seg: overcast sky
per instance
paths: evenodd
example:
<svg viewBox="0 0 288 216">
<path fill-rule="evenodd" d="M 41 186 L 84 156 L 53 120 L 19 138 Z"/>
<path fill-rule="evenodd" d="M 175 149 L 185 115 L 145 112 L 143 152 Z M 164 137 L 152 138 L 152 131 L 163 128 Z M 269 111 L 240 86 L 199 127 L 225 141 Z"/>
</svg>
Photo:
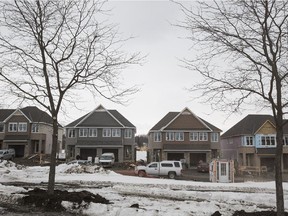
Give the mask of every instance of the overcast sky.
<svg viewBox="0 0 288 216">
<path fill-rule="evenodd" d="M 171 111 L 182 111 L 186 106 L 195 114 L 219 128 L 224 132 L 248 114 L 248 112 L 231 116 L 227 119 L 228 114 L 211 110 L 209 105 L 200 104 L 198 100 L 192 100 L 192 95 L 184 88 L 189 88 L 200 78 L 198 74 L 192 71 L 182 68 L 179 59 L 192 56 L 194 51 L 190 49 L 191 45 L 188 40 L 184 39 L 188 33 L 182 29 L 177 28 L 171 24 L 183 19 L 179 6 L 169 1 L 114 1 L 107 2 L 107 6 L 112 9 L 110 18 L 110 22 L 119 24 L 119 31 L 127 36 L 132 35 L 136 38 L 126 43 L 125 49 L 132 52 L 136 52 L 140 51 L 143 55 L 147 55 L 144 66 L 134 66 L 126 69 L 123 74 L 124 82 L 130 86 L 136 84 L 140 85 L 141 91 L 132 97 L 130 103 L 125 106 L 115 104 L 103 99 L 94 99 L 90 98 L 83 100 L 79 105 L 81 111 L 72 108 L 67 111 L 69 118 L 62 119 L 64 125 L 71 122 L 94 109 L 101 103 L 107 109 L 116 109 L 137 127 L 137 134 L 147 134 L 150 129 L 165 115 Z"/>
</svg>

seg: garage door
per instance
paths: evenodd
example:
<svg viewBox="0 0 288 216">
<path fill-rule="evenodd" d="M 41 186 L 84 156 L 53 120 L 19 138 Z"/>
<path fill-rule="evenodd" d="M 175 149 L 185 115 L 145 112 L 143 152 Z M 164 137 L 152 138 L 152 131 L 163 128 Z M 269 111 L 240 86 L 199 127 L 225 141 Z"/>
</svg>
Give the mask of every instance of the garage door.
<svg viewBox="0 0 288 216">
<path fill-rule="evenodd" d="M 80 151 L 80 156 L 82 160 L 86 160 L 89 158 L 87 157 L 92 157 L 92 161 L 94 160 L 97 154 L 97 149 L 95 148 L 92 149 L 88 148 L 81 148 Z"/>
<path fill-rule="evenodd" d="M 9 149 L 12 148 L 15 150 L 15 157 L 24 157 L 25 147 L 25 145 L 9 145 L 8 147 Z"/>
<path fill-rule="evenodd" d="M 102 149 L 102 153 L 114 153 L 115 158 L 115 162 L 119 162 L 118 151 L 118 149 Z"/>
<path fill-rule="evenodd" d="M 274 171 L 274 168 L 275 164 L 274 166 L 275 160 L 275 158 L 261 158 L 260 161 L 261 166 L 266 166 L 268 171 L 270 172 Z"/>
<path fill-rule="evenodd" d="M 190 153 L 190 166 L 197 166 L 200 160 L 203 160 L 201 161 L 206 162 L 206 153 Z"/>
</svg>

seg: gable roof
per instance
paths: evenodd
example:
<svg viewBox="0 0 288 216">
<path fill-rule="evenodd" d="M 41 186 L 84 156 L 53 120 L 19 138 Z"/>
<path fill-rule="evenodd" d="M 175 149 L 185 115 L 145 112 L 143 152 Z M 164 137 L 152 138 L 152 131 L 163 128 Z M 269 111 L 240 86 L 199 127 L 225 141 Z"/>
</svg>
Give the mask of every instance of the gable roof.
<svg viewBox="0 0 288 216">
<path fill-rule="evenodd" d="M 51 116 L 47 113 L 39 109 L 35 106 L 27 106 L 27 107 L 20 109 L 0 109 L 0 122 L 3 122 L 7 120 L 18 110 L 30 121 L 33 122 L 39 122 L 43 123 L 52 124 L 52 120 Z"/>
<path fill-rule="evenodd" d="M 256 133 L 263 125 L 264 124 L 268 121 L 274 124 L 274 117 L 271 115 L 265 115 L 252 114 L 248 115 L 240 121 L 233 126 L 222 135 L 221 138 L 225 138 L 230 137 L 244 135 L 252 135 Z"/>
<path fill-rule="evenodd" d="M 180 112 L 170 112 L 163 117 L 159 122 L 150 129 L 150 131 L 154 131 L 173 130 L 202 130 L 217 131 L 221 132 L 221 130 L 213 125 L 202 119 L 197 116 L 187 108 L 185 108 Z"/>
<path fill-rule="evenodd" d="M 124 127 L 135 128 L 135 126 L 116 110 L 107 110 L 101 105 L 89 113 L 84 115 L 76 120 L 67 125 L 66 127 Z"/>
</svg>

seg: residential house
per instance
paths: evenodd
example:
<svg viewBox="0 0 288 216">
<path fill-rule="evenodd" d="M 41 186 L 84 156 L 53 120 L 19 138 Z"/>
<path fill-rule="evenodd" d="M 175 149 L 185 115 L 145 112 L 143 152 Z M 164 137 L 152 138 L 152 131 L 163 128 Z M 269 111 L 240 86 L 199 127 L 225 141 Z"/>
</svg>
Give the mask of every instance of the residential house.
<svg viewBox="0 0 288 216">
<path fill-rule="evenodd" d="M 273 116 L 269 115 L 248 115 L 224 133 L 221 137 L 221 149 L 223 157 L 229 159 L 233 159 L 237 161 L 239 166 L 253 166 L 257 167 L 266 166 L 270 172 L 274 170 L 274 164 L 276 148 L 277 143 L 276 140 L 276 131 Z M 283 162 L 283 169 L 288 169 L 288 126 L 284 126 L 284 131 Z"/>
<path fill-rule="evenodd" d="M 136 127 L 116 110 L 107 110 L 101 105 L 94 110 L 69 124 L 65 127 L 66 133 L 66 149 L 69 158 L 76 158 L 77 154 L 83 159 L 87 159 L 92 156 L 93 161 L 95 157 L 99 156 L 103 153 L 110 152 L 114 153 L 116 162 L 130 161 L 134 159 L 135 135 L 136 131 Z"/>
<path fill-rule="evenodd" d="M 154 126 L 150 130 L 148 136 L 148 142 L 149 156 L 148 160 L 152 161 L 171 160 L 183 160 L 189 167 L 198 165 L 199 161 L 208 162 L 213 158 L 218 158 L 220 151 L 220 129 L 197 116 L 187 108 L 180 112 L 170 112 L 166 115 Z"/>
<path fill-rule="evenodd" d="M 20 109 L 0 109 L 0 149 L 15 148 L 16 157 L 25 157 L 32 154 L 39 153 L 47 154 L 51 154 L 52 142 L 52 131 L 53 133 L 52 119 L 50 115 L 34 106 L 30 106 Z M 58 150 L 61 149 L 62 139 L 64 130 L 60 126 L 58 133 Z"/>
</svg>

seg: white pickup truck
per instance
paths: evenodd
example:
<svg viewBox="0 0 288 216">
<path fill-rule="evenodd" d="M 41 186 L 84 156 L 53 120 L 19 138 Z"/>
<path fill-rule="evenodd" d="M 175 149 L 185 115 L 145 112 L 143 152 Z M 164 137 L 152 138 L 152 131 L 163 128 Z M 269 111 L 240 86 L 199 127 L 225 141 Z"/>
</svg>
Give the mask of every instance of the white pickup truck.
<svg viewBox="0 0 288 216">
<path fill-rule="evenodd" d="M 141 177 L 148 176 L 146 175 L 159 176 L 168 176 L 168 178 L 173 179 L 177 176 L 181 176 L 182 174 L 182 165 L 180 161 L 162 161 L 160 162 L 152 162 L 150 163 L 146 166 L 136 166 L 135 169 L 135 174 Z"/>
</svg>

